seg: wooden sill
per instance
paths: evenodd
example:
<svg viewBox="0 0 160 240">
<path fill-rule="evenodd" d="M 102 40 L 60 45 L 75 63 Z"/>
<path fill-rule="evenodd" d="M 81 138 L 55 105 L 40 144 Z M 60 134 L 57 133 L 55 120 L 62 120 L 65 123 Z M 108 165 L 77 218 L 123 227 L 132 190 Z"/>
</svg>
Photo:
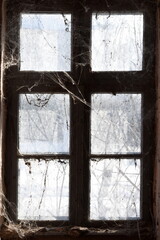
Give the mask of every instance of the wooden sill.
<svg viewBox="0 0 160 240">
<path fill-rule="evenodd" d="M 3 239 L 36 239 L 40 240 L 45 239 L 57 239 L 55 240 L 62 239 L 82 238 L 85 239 L 99 239 L 97 238 L 104 239 L 118 239 L 141 240 L 145 239 L 146 240 L 153 240 L 154 238 L 154 233 L 153 228 L 152 226 L 138 227 L 139 226 L 125 229 L 107 228 L 103 229 L 99 228 L 89 228 L 77 226 L 71 227 L 55 227 L 49 228 L 45 227 L 29 228 L 23 228 L 15 225 L 13 226 L 3 226 L 0 231 L 0 237 Z"/>
</svg>

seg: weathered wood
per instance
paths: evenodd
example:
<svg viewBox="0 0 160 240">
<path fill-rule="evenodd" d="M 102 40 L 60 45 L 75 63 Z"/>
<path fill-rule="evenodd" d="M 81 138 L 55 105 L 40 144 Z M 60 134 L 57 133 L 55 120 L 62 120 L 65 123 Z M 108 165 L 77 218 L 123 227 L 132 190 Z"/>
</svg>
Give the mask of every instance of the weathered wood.
<svg viewBox="0 0 160 240">
<path fill-rule="evenodd" d="M 69 232 L 68 230 L 68 235 L 71 236 L 75 237 L 79 237 L 89 232 L 89 229 L 85 227 L 75 227 L 77 226 L 70 228 Z"/>
<path fill-rule="evenodd" d="M 1 33 L 1 85 L 0 89 L 1 93 L 0 110 L 0 226 L 2 225 L 3 221 L 4 211 L 3 200 L 4 192 L 3 173 L 3 164 L 5 152 L 5 132 L 6 114 L 6 109 L 4 91 L 4 73 L 3 69 L 4 63 L 4 58 L 5 40 L 5 0 L 1 0 L 0 3 L 0 13 L 1 11 L 0 19 L 1 29 L 0 27 Z"/>
<path fill-rule="evenodd" d="M 156 161 L 155 166 L 154 185 L 154 195 L 155 199 L 154 204 L 155 226 L 156 224 L 156 239 L 159 240 L 160 240 L 160 9 L 158 6 L 157 11 L 157 45 L 156 54 L 157 52 L 156 59 L 156 79 L 157 87 L 156 85 L 157 90 L 156 111 Z"/>
<path fill-rule="evenodd" d="M 88 109 L 80 103 L 76 104 L 72 103 L 72 118 L 73 122 L 72 127 L 71 146 L 71 190 L 70 198 L 72 202 L 70 204 L 70 223 L 96 226 L 102 227 L 103 221 L 95 222 L 88 221 L 89 205 L 89 124 L 90 118 Z M 107 92 L 133 93 L 137 92 L 144 93 L 144 99 L 146 105 L 144 117 L 145 126 L 150 125 L 150 119 L 146 116 L 151 116 L 149 110 L 146 110 L 148 103 L 152 105 L 152 95 L 146 91 L 154 91 L 153 61 L 149 61 L 148 55 L 145 55 L 145 68 L 143 72 L 127 73 L 93 73 L 86 67 L 82 75 L 81 83 L 84 90 L 85 99 L 89 102 L 90 97 L 93 92 Z M 0 237 L 14 239 L 24 235 L 29 238 L 33 236 L 38 239 L 45 239 L 43 238 L 52 239 L 55 234 L 55 239 L 59 238 L 58 234 L 66 235 L 66 238 L 77 237 L 81 236 L 92 239 L 96 236 L 100 239 L 104 234 L 104 238 L 111 239 L 143 239 L 153 239 L 152 228 L 140 230 L 138 227 L 129 229 L 124 227 L 123 229 L 95 229 L 81 227 L 63 228 L 50 228 L 22 229 L 15 225 L 14 229 L 3 226 Z M 33 83 L 30 88 L 25 89 L 25 92 L 30 92 L 40 75 L 39 73 L 23 73 L 18 71 L 15 66 L 11 66 L 6 74 L 8 83 L 8 87 L 11 97 L 12 106 L 9 106 L 11 112 L 15 114 L 18 105 L 18 101 L 12 101 L 18 98 L 18 93 L 24 93 L 23 86 L 30 86 L 29 82 Z M 149 209 L 152 209 L 151 202 L 151 192 L 152 176 L 148 175 L 148 171 L 152 172 L 151 166 L 154 159 L 150 151 L 148 155 L 152 140 L 147 127 L 142 131 L 147 133 L 143 136 L 143 140 L 148 142 L 143 153 L 145 169 L 143 183 L 143 198 L 142 211 L 144 220 L 150 221 L 150 214 Z M 8 146 L 12 146 L 7 150 L 6 167 L 6 173 L 8 173 L 8 185 L 6 186 L 10 196 L 9 201 L 16 203 L 17 186 L 14 174 L 17 176 L 17 170 L 16 166 L 17 158 L 17 147 L 13 145 L 17 136 L 14 136 L 14 142 L 12 140 L 11 131 L 8 134 Z M 4 159 L 5 143 L 5 126 L 6 110 L 4 93 L 5 89 L 3 77 L 1 77 L 2 106 L 1 123 L 1 155 L 0 160 Z M 54 81 L 51 87 L 47 85 L 48 76 L 44 74 L 45 84 L 37 86 L 33 89 L 32 93 L 39 91 L 42 92 L 55 92 L 55 86 L 60 92 L 65 91 Z M 87 49 L 81 45 L 81 49 L 73 47 L 74 56 L 79 55 L 84 52 L 90 52 L 89 44 L 90 40 L 90 32 L 83 33 L 85 39 L 88 39 Z M 114 1 L 119 4 L 112 9 L 116 10 L 121 9 L 126 6 L 126 10 L 131 10 L 138 9 L 137 7 L 132 9 L 132 2 L 123 1 L 123 5 L 121 5 L 122 1 Z M 150 31 L 154 27 L 145 21 L 145 34 L 144 39 L 153 40 L 152 36 L 154 31 Z M 84 18 L 80 17 L 76 11 L 76 15 L 80 22 L 80 26 L 90 24 L 89 15 L 84 13 Z M 14 3 L 23 5 L 25 1 L 10 1 L 11 10 L 19 10 Z M 160 210 L 160 185 L 157 184 L 157 205 Z M 95 7 L 92 6 L 93 10 L 103 7 L 100 0 L 95 0 L 93 4 L 100 2 Z M 150 48 L 148 41 L 145 45 L 147 50 L 145 53 L 153 53 L 154 48 Z M 11 40 L 18 41 L 18 33 L 16 29 Z M 43 3 L 40 9 L 36 4 L 34 10 L 45 10 Z M 78 83 L 79 78 L 79 74 L 74 68 L 76 79 Z M 79 61 L 85 65 L 87 60 L 82 58 Z M 160 174 L 160 165 L 156 171 L 159 171 L 156 177 Z M 9 123 L 13 124 L 10 113 Z M 159 209 L 156 219 L 159 219 L 160 211 Z M 15 168 L 11 170 L 11 161 Z M 49 10 L 51 5 L 46 6 Z M 11 22 L 14 26 L 14 23 L 11 18 Z M 157 230 L 160 228 L 157 223 Z M 12 24 L 10 28 L 13 32 Z M 150 10 L 146 9 L 145 13 Z M 67 10 L 68 8 L 68 0 L 67 2 Z M 80 119 L 79 123 L 76 119 Z M 1 170 L 2 168 L 2 160 L 1 162 Z M 125 5 L 128 2 L 129 6 Z M 51 73 L 51 80 L 53 77 Z M 149 87 L 149 90 L 145 90 Z M 128 158 L 131 156 L 125 156 Z M 147 165 L 145 160 L 147 160 Z M 133 1 L 137 2 L 138 0 Z"/>
<path fill-rule="evenodd" d="M 54 227 L 50 228 L 44 227 L 26 227 L 14 224 L 10 224 L 8 225 L 3 225 L 3 226 L 0 232 L 0 236 L 4 239 L 24 239 L 32 237 L 40 239 L 43 235 L 43 238 L 47 238 L 51 236 L 54 238 L 55 235 L 57 239 L 61 239 L 61 237 L 67 237 L 74 238 L 83 237 L 83 238 L 92 236 L 92 239 L 98 237 L 102 238 L 100 237 L 104 236 L 108 238 L 113 237 L 113 239 L 118 237 L 119 238 L 123 237 L 125 239 L 129 239 L 133 237 L 138 240 L 139 236 L 143 239 L 151 239 L 153 240 L 154 236 L 154 234 L 152 230 L 152 226 L 144 227 L 140 227 L 138 230 L 137 227 L 127 229 L 105 228 L 107 229 L 95 228 L 88 228 L 79 226 L 69 227 Z"/>
</svg>

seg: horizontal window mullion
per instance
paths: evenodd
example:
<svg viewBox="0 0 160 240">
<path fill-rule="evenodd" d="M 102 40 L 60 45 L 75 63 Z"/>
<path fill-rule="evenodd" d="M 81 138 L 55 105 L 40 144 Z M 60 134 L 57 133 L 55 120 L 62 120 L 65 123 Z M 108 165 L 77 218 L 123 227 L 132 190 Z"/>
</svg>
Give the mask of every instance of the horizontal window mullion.
<svg viewBox="0 0 160 240">
<path fill-rule="evenodd" d="M 138 94 L 142 94 L 146 91 L 147 87 L 148 86 L 141 86 L 139 85 L 135 86 L 134 87 L 132 83 L 128 84 L 124 84 L 119 82 L 110 83 L 108 84 L 103 81 L 102 82 L 98 81 L 98 84 L 100 85 L 92 84 L 93 85 L 88 84 L 87 83 L 85 88 L 89 90 L 87 91 L 91 93 L 91 94 L 96 93 L 110 93 L 114 95 L 119 94 Z"/>
<path fill-rule="evenodd" d="M 33 155 L 29 154 L 18 154 L 18 158 L 22 158 L 26 159 L 30 158 L 30 159 L 34 158 L 33 159 L 37 158 L 35 159 L 43 159 L 47 160 L 51 159 L 49 160 L 65 159 L 69 159 L 70 157 L 70 155 L 64 154 L 31 154 Z"/>
<path fill-rule="evenodd" d="M 11 11 L 13 7 L 16 12 L 24 11 L 28 12 L 29 11 L 44 11 L 49 12 L 58 11 L 62 12 L 63 11 L 70 11 L 77 10 L 81 8 L 81 9 L 85 11 L 85 8 L 83 9 L 83 5 L 81 6 L 77 0 L 73 1 L 66 1 L 68 2 L 63 1 L 59 1 L 51 4 L 49 0 L 46 0 L 45 3 L 38 2 L 38 4 L 33 4 L 32 6 L 25 4 L 17 2 L 18 3 L 14 2 L 14 3 L 9 5 L 10 6 L 11 5 Z M 113 10 L 111 11 L 141 11 L 145 8 L 149 7 L 153 7 L 153 5 L 152 1 L 148 3 L 145 3 L 145 7 L 143 4 L 142 6 L 143 0 L 135 0 L 134 3 L 130 3 L 126 0 L 121 3 L 120 2 L 116 0 L 112 1 L 112 4 L 108 3 L 105 1 L 94 0 L 86 4 L 86 8 L 87 7 L 92 11 L 104 11 L 104 9 L 107 11 Z"/>
<path fill-rule="evenodd" d="M 132 81 L 132 85 L 145 85 L 149 83 L 152 83 L 153 79 L 153 75 L 152 75 L 146 71 L 135 71 L 131 72 L 127 71 L 119 72 L 117 71 L 113 72 L 109 72 L 105 71 L 103 72 L 92 72 L 88 73 L 88 77 L 87 80 L 88 82 L 92 82 L 92 84 L 97 80 L 101 81 L 105 81 L 106 85 L 107 84 L 114 81 L 114 82 L 119 81 L 122 83 L 131 83 Z"/>
<path fill-rule="evenodd" d="M 44 12 L 44 11 L 48 13 L 59 12 L 61 13 L 66 12 L 70 12 L 76 10 L 77 10 L 77 0 L 73 2 L 74 1 L 66 1 L 68 2 L 62 1 L 58 1 L 58 5 L 56 1 L 55 2 L 53 1 L 51 5 L 51 2 L 48 0 L 44 2 L 46 3 L 42 3 L 38 1 L 36 2 L 38 3 L 33 3 L 32 6 L 30 4 L 26 4 L 18 2 L 12 2 L 14 3 L 10 5 L 11 11 L 14 7 L 14 13 L 16 10 L 16 14 L 18 12 Z"/>
<path fill-rule="evenodd" d="M 23 86 L 24 88 L 29 86 L 31 84 L 35 84 L 34 88 L 35 87 L 42 86 L 45 88 L 45 86 L 49 85 L 49 84 L 53 86 L 61 86 L 57 83 L 61 83 L 60 82 L 59 80 L 64 81 L 62 82 L 68 85 L 70 84 L 72 87 L 73 83 L 72 78 L 74 81 L 74 74 L 70 72 L 40 72 L 28 71 L 28 72 L 12 70 L 12 74 L 7 74 L 8 83 L 13 87 L 13 82 L 14 80 L 14 84 L 18 86 Z M 61 89 L 63 89 L 62 86 Z M 35 88 L 31 89 L 34 90 L 34 89 Z"/>
<path fill-rule="evenodd" d="M 133 159 L 142 158 L 142 154 L 91 154 L 90 157 L 90 159 L 95 158 L 101 159 L 102 158 L 108 158 L 113 159 L 111 158 L 116 159 L 131 159 L 131 158 Z"/>
<path fill-rule="evenodd" d="M 92 11 L 105 11 L 103 10 L 110 12 L 111 10 L 114 11 L 131 11 L 135 11 L 139 12 L 143 10 L 144 8 L 144 6 L 142 7 L 143 0 L 135 0 L 134 2 L 130 3 L 126 0 L 122 2 L 121 3 L 117 0 L 112 1 L 112 3 L 104 1 L 94 0 L 96 1 L 92 1 L 91 8 Z M 151 7 L 150 5 L 152 4 L 153 6 L 153 3 L 146 3 L 145 5 L 146 9 L 148 6 L 146 5 L 149 5 Z"/>
<path fill-rule="evenodd" d="M 79 90 L 83 87 L 87 88 L 88 92 L 92 93 L 96 92 L 97 93 L 104 93 L 106 92 L 115 94 L 118 93 L 142 93 L 147 90 L 148 86 L 144 84 L 144 85 L 137 84 L 137 85 L 132 82 L 126 84 L 122 81 L 118 82 L 119 81 L 113 81 L 111 84 L 111 81 L 103 80 L 93 80 L 93 83 L 89 82 L 90 81 L 87 82 L 83 85 L 76 86 L 71 84 L 66 84 L 65 89 L 57 84 L 53 83 L 39 83 L 37 84 L 38 81 L 31 81 L 24 83 L 22 80 L 21 84 L 19 79 L 19 83 L 15 84 L 11 91 L 13 91 L 13 95 L 16 92 L 25 94 L 30 93 L 34 94 L 35 93 L 50 93 L 48 94 L 55 93 L 68 93 L 72 94 L 72 92 L 75 96 L 80 97 L 80 93 Z M 98 86 L 97 84 L 96 82 L 98 82 Z M 14 82 L 10 83 L 13 84 L 13 83 Z"/>
</svg>

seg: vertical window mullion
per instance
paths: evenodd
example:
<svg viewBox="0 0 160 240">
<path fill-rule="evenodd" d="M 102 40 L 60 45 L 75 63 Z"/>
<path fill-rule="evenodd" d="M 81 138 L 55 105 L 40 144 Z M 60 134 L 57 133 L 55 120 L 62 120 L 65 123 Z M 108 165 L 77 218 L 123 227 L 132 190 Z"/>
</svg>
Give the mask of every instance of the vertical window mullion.
<svg viewBox="0 0 160 240">
<path fill-rule="evenodd" d="M 83 180 L 83 161 L 84 157 L 83 150 L 83 144 L 84 138 L 83 134 L 84 130 L 83 128 L 84 118 L 84 107 L 82 103 L 78 102 L 75 104 L 72 100 L 71 107 L 71 168 L 70 185 L 71 183 L 70 192 L 70 212 L 71 224 L 77 225 L 81 225 L 82 224 L 83 214 L 84 209 L 83 208 L 83 185 L 84 187 Z"/>
<path fill-rule="evenodd" d="M 85 9 L 83 5 L 83 12 L 81 15 L 81 19 L 82 23 L 81 32 L 83 41 L 82 44 L 82 63 L 84 64 L 83 71 L 83 80 L 82 80 L 84 88 L 84 98 L 87 104 L 83 104 L 84 117 L 83 136 L 84 134 L 83 149 L 83 160 L 82 158 L 83 164 L 83 212 L 82 225 L 84 225 L 85 226 L 88 222 L 89 217 L 90 195 L 90 170 L 89 166 L 90 146 L 90 122 L 91 100 L 91 92 L 89 84 L 89 80 L 92 76 L 91 71 L 91 31 L 92 31 L 91 27 L 91 23 L 92 13 L 91 8 L 87 6 L 87 3 Z"/>
<path fill-rule="evenodd" d="M 8 104 L 10 105 L 10 109 L 7 113 L 7 130 L 8 134 L 7 135 L 6 141 L 7 149 L 9 145 L 10 147 L 7 151 L 6 157 L 7 161 L 5 161 L 5 178 L 6 196 L 7 200 L 6 204 L 9 215 L 16 222 L 17 208 L 15 209 L 12 208 L 12 204 L 7 204 L 10 203 L 14 203 L 16 207 L 17 206 L 17 202 L 18 182 L 18 175 L 17 168 L 18 164 L 17 157 L 17 150 L 18 152 L 17 145 L 17 141 L 18 121 L 18 106 L 19 104 L 18 99 L 18 95 L 14 93 L 11 91 L 7 97 L 8 97 Z"/>
<path fill-rule="evenodd" d="M 81 102 L 77 99 L 76 104 L 72 103 L 72 119 L 71 128 L 72 126 L 71 135 L 72 140 L 71 144 L 72 148 L 71 153 L 71 200 L 70 204 L 71 208 L 71 219 L 75 219 L 74 224 L 84 225 L 88 218 L 89 208 L 88 210 L 89 202 L 89 163 L 88 159 L 89 149 L 89 108 L 86 104 Z M 86 14 L 85 10 L 81 4 L 78 4 L 78 11 L 75 12 L 73 18 L 73 57 L 74 61 L 73 64 L 73 75 L 75 76 L 75 80 L 77 84 L 76 88 L 77 88 L 76 92 L 81 99 L 89 103 L 89 93 L 86 87 L 88 83 L 89 74 L 90 58 L 90 47 L 91 19 L 91 15 L 88 11 Z M 76 169 L 76 171 L 73 170 Z"/>
<path fill-rule="evenodd" d="M 151 220 L 152 216 L 151 217 L 152 209 L 152 201 L 153 196 L 152 191 L 153 171 L 152 171 L 154 162 L 151 160 L 153 160 L 154 152 L 154 133 L 153 129 L 154 125 L 154 112 L 155 96 L 153 91 L 149 89 L 143 93 L 143 97 L 142 114 L 143 118 L 142 119 L 142 127 L 143 125 L 142 134 L 143 138 L 142 147 L 142 160 L 141 158 L 142 164 L 142 194 L 141 198 L 142 214 L 142 218 L 146 220 Z M 150 209 L 150 211 L 147 210 Z"/>
<path fill-rule="evenodd" d="M 90 123 L 91 105 L 91 95 L 90 90 L 89 88 L 85 88 L 85 98 L 88 105 L 85 105 L 84 108 L 84 114 L 85 118 L 84 123 L 84 136 L 85 140 L 83 143 L 84 157 L 83 161 L 84 161 L 83 165 L 83 169 L 84 187 L 83 193 L 84 197 L 84 220 L 83 218 L 84 224 L 87 224 L 89 218 L 90 200 L 90 170 L 89 166 L 90 156 Z"/>
</svg>

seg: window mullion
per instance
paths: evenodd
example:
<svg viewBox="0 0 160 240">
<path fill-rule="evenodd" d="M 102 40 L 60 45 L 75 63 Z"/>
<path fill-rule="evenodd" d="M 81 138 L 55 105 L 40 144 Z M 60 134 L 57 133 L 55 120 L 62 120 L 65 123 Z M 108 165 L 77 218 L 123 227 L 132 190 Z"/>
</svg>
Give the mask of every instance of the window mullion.
<svg viewBox="0 0 160 240">
<path fill-rule="evenodd" d="M 7 207 L 10 218 L 16 221 L 16 217 L 17 207 L 15 211 L 12 205 L 7 203 L 13 203 L 16 207 L 17 202 L 18 184 L 18 174 L 17 169 L 18 165 L 17 156 L 17 136 L 18 126 L 17 122 L 18 116 L 18 98 L 17 94 L 14 94 L 10 92 L 7 97 L 8 99 L 8 103 L 10 107 L 10 109 L 7 113 L 7 121 L 6 125 L 7 129 L 6 144 L 6 146 L 10 146 L 6 153 L 5 170 L 5 185 L 6 189 Z"/>
<path fill-rule="evenodd" d="M 88 115 L 89 111 L 88 107 L 85 103 L 85 101 L 88 103 L 89 92 L 85 89 L 85 85 L 88 79 L 88 73 L 90 62 L 90 34 L 91 30 L 90 25 L 90 16 L 91 16 L 89 12 L 86 13 L 85 10 L 81 4 L 78 4 L 78 9 L 73 15 L 73 55 L 73 72 L 74 79 L 77 84 L 75 89 L 76 94 L 84 103 L 83 103 L 78 100 L 72 101 L 71 110 L 71 171 L 70 182 L 71 186 L 70 191 L 70 212 L 71 222 L 75 225 L 84 225 L 88 217 L 88 208 L 89 202 L 88 198 L 89 194 L 89 163 L 88 159 L 89 143 L 89 134 Z"/>
<path fill-rule="evenodd" d="M 84 156 L 83 149 L 84 135 L 83 137 L 84 130 L 83 126 L 84 122 L 84 105 L 81 103 L 77 102 L 76 105 L 72 100 L 71 107 L 71 162 L 70 189 L 70 216 L 71 224 L 76 225 L 81 225 L 82 223 L 84 213 L 83 202 L 83 189 L 84 185 L 83 174 L 83 166 Z"/>
<path fill-rule="evenodd" d="M 143 115 L 142 122 L 142 127 L 143 125 L 142 132 L 142 170 L 141 174 L 142 182 L 142 193 L 141 200 L 142 218 L 147 220 L 151 220 L 151 216 L 152 217 L 150 213 L 151 211 L 152 213 L 152 190 L 151 192 L 152 187 L 153 175 L 153 171 L 152 171 L 154 162 L 151 160 L 153 160 L 154 152 L 154 133 L 153 129 L 154 125 L 154 111 L 155 97 L 154 92 L 153 92 L 149 90 L 143 94 L 142 117 Z M 149 212 L 148 209 L 150 209 L 150 212 Z"/>
</svg>

